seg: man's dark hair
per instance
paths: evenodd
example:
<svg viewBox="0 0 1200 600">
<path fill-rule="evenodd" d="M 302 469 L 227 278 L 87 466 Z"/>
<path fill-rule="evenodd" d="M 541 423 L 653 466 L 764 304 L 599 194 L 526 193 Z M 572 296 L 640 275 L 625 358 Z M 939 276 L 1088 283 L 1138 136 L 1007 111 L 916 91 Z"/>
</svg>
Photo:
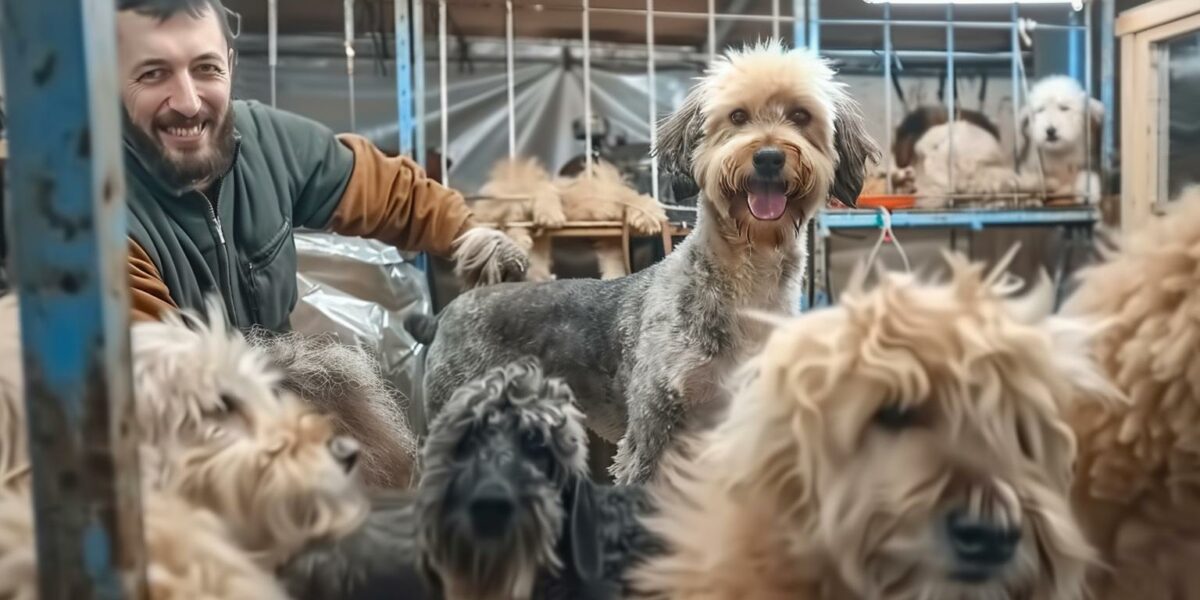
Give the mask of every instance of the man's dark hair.
<svg viewBox="0 0 1200 600">
<path fill-rule="evenodd" d="M 236 35 L 231 24 L 231 20 L 238 20 L 240 29 L 240 15 L 225 8 L 221 0 L 117 0 L 117 11 L 133 11 L 141 15 L 157 18 L 161 21 L 165 21 L 183 12 L 194 18 L 200 18 L 206 11 L 211 10 L 216 14 L 229 49 L 233 50 Z"/>
</svg>

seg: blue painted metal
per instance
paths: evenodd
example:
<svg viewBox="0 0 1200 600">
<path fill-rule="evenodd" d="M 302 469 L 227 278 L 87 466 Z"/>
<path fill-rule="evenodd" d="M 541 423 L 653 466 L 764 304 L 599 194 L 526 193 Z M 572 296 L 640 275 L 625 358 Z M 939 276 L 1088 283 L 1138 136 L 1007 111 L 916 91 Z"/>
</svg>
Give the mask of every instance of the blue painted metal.
<svg viewBox="0 0 1200 600">
<path fill-rule="evenodd" d="M 1010 226 L 1047 226 L 1071 224 L 1093 224 L 1100 218 L 1095 208 L 1082 207 L 1017 210 L 975 209 L 924 210 L 903 210 L 890 213 L 893 228 L 968 228 L 977 230 L 987 227 Z M 823 225 L 831 229 L 880 228 L 884 225 L 878 210 L 828 210 L 823 213 Z"/>
<path fill-rule="evenodd" d="M 1068 44 L 1067 61 L 1067 74 L 1078 81 L 1081 86 L 1086 87 L 1084 68 L 1086 60 L 1086 31 L 1082 29 L 1075 29 L 1067 33 Z M 1082 28 L 1087 27 L 1081 23 L 1083 13 L 1074 10 L 1070 9 L 1069 19 L 1071 25 Z"/>
<path fill-rule="evenodd" d="M 1115 104 L 1115 0 L 1100 0 L 1100 25 L 1101 63 L 1100 67 L 1101 89 L 1101 101 L 1106 109 L 1102 127 L 1102 157 L 1101 172 L 1106 176 L 1101 188 L 1107 191 L 1109 174 L 1113 174 L 1115 150 L 1115 123 L 1116 119 Z"/>
<path fill-rule="evenodd" d="M 808 47 L 816 51 L 820 51 L 820 26 L 820 0 L 808 0 L 806 14 L 808 21 L 808 34 L 807 43 Z"/>
<path fill-rule="evenodd" d="M 799 48 L 806 47 L 808 39 L 807 32 L 807 23 L 806 0 L 793 0 L 793 34 L 794 38 L 793 43 L 795 48 Z"/>
<path fill-rule="evenodd" d="M 39 572 L 39 596 L 44 600 L 112 600 L 144 597 L 144 566 L 135 435 L 130 389 L 124 184 L 115 53 L 114 1 L 110 0 L 1 0 L 0 37 L 3 47 L 9 142 L 10 229 L 14 279 L 19 297 Z"/>
<path fill-rule="evenodd" d="M 408 3 L 404 0 L 394 1 L 394 25 L 398 114 L 399 152 L 404 155 L 413 156 L 414 139 L 413 114 L 413 67 L 411 23 Z"/>
<path fill-rule="evenodd" d="M 886 19 L 822 19 L 818 22 L 823 26 L 841 26 L 858 27 L 883 25 Z M 960 21 L 955 22 L 956 27 L 966 29 L 1004 30 L 1010 29 L 1010 23 L 1002 21 Z M 893 21 L 895 26 L 922 28 L 936 28 L 940 29 L 945 27 L 946 21 L 910 19 Z M 1065 25 L 1038 23 L 1037 30 L 1076 31 L 1082 32 L 1087 28 L 1083 25 Z M 891 3 L 883 3 L 884 10 L 890 10 Z"/>
</svg>

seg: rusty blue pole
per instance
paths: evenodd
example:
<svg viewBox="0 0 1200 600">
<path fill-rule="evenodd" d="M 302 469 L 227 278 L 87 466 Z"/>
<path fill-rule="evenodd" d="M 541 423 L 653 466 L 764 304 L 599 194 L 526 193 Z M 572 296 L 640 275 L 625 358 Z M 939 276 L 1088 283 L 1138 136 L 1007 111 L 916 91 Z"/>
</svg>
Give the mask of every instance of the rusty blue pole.
<svg viewBox="0 0 1200 600">
<path fill-rule="evenodd" d="M 121 134 L 116 67 L 114 0 L 0 0 L 0 24 L 8 111 L 11 260 L 19 299 L 41 600 L 112 600 L 144 597 L 142 530 L 136 454 L 136 428 L 130 398 L 126 232 Z"/>
</svg>

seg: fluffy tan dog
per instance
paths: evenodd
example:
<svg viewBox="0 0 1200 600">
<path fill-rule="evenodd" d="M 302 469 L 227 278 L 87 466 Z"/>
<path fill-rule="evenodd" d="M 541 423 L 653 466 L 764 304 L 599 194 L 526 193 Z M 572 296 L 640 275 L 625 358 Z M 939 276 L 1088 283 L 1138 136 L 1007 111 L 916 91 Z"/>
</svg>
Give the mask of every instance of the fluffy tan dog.
<svg viewBox="0 0 1200 600">
<path fill-rule="evenodd" d="M 493 166 L 488 182 L 480 189 L 480 194 L 493 197 L 475 203 L 472 208 L 480 222 L 495 223 L 527 253 L 531 254 L 530 268 L 526 275 L 526 280 L 537 281 L 552 279 L 548 260 L 539 261 L 537 257 L 549 256 L 550 240 L 544 236 L 533 237 L 528 227 L 509 224 L 520 222 L 531 222 L 538 228 L 560 228 L 567 221 L 560 196 L 549 174 L 535 158 L 503 158 Z"/>
<path fill-rule="evenodd" d="M 283 600 L 287 598 L 280 585 L 270 573 L 258 567 L 244 550 L 238 546 L 224 523 L 210 512 L 198 509 L 170 495 L 152 493 L 143 497 L 147 556 L 147 586 L 150 600 L 206 600 L 226 599 Z M 30 496 L 27 490 L 17 491 L 0 491 L 0 598 L 7 600 L 37 600 L 37 568 Z"/>
<path fill-rule="evenodd" d="M 1068 600 L 1082 598 L 1084 574 L 1093 556 L 1068 507 L 1075 439 L 1061 412 L 1078 394 L 1116 395 L 1086 355 L 1090 329 L 1081 322 L 1048 316 L 1051 294 L 1047 285 L 1025 298 L 1010 298 L 1014 285 L 957 256 L 950 256 L 951 282 L 931 285 L 908 275 L 888 275 L 872 292 L 861 291 L 862 276 L 837 306 L 781 323 L 760 354 L 750 361 L 726 419 L 699 439 L 690 456 L 667 468 L 654 493 L 661 511 L 644 522 L 666 542 L 666 555 L 650 559 L 631 576 L 634 584 L 646 597 L 679 599 L 964 600 L 969 599 Z"/>
<path fill-rule="evenodd" d="M 1200 186 L 1185 192 L 1170 212 L 1138 229 L 1108 261 L 1080 272 L 1081 283 L 1062 311 L 1106 320 L 1112 324 L 1095 343 L 1096 352 L 1112 381 L 1130 397 L 1131 405 L 1111 406 L 1100 404 L 1081 406 L 1073 420 L 1079 437 L 1080 452 L 1075 500 L 1080 514 L 1108 569 L 1097 570 L 1094 589 L 1097 600 L 1133 598 L 1146 600 L 1200 597 L 1200 484 Z"/>
<path fill-rule="evenodd" d="M 570 221 L 624 221 L 635 234 L 650 235 L 659 233 L 666 218 L 665 209 L 650 196 L 638 193 L 628 182 L 615 165 L 604 161 L 595 161 L 590 175 L 585 171 L 574 177 L 558 179 L 555 183 L 561 195 L 564 212 Z M 593 243 L 602 279 L 611 279 L 627 275 L 621 238 L 600 238 Z M 544 261 L 548 264 L 551 259 L 548 253 L 541 255 L 535 253 L 531 258 L 532 265 Z"/>
</svg>

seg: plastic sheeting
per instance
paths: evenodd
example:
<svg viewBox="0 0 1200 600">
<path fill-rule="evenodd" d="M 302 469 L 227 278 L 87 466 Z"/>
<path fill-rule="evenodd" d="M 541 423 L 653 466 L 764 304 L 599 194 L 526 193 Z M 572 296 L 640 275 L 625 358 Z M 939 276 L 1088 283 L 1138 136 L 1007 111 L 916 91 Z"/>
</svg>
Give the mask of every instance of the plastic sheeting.
<svg viewBox="0 0 1200 600">
<path fill-rule="evenodd" d="M 297 331 L 313 335 L 334 333 L 342 343 L 361 346 L 378 356 L 385 377 L 408 398 L 409 416 L 415 427 L 421 425 L 420 414 L 422 399 L 420 391 L 421 371 L 417 353 L 419 346 L 403 327 L 403 319 L 411 313 L 428 314 L 431 309 L 425 274 L 396 249 L 381 242 L 322 233 L 304 232 L 295 236 L 298 259 L 299 302 L 292 315 L 292 325 Z"/>
</svg>

